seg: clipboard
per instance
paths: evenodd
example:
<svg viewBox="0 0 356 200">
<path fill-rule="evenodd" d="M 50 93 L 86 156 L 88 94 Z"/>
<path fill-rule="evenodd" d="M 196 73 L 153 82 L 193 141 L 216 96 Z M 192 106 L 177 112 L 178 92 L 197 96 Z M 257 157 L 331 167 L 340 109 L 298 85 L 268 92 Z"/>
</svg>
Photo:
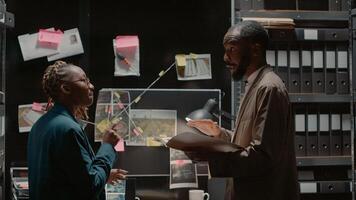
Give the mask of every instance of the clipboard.
<svg viewBox="0 0 356 200">
<path fill-rule="evenodd" d="M 199 134 L 191 132 L 185 132 L 172 137 L 166 144 L 168 147 L 184 151 L 200 152 L 204 153 L 209 152 L 214 153 L 220 153 L 233 152 L 242 151 L 245 149 L 244 148 L 233 143 L 224 141 L 224 140 L 208 136 L 203 134 Z"/>
</svg>

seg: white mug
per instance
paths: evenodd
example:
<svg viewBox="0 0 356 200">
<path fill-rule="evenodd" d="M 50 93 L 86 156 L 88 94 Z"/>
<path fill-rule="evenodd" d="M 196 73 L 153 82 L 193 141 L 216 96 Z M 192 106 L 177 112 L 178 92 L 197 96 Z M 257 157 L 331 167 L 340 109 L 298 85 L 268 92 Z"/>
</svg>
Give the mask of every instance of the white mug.
<svg viewBox="0 0 356 200">
<path fill-rule="evenodd" d="M 208 193 L 204 193 L 204 191 L 202 190 L 189 190 L 189 200 L 204 200 L 204 199 L 207 200 L 209 200 L 209 196 L 210 197 Z M 206 199 L 205 199 L 205 198 L 206 196 Z"/>
<path fill-rule="evenodd" d="M 135 200 L 140 200 L 140 198 L 139 197 L 135 197 Z"/>
</svg>

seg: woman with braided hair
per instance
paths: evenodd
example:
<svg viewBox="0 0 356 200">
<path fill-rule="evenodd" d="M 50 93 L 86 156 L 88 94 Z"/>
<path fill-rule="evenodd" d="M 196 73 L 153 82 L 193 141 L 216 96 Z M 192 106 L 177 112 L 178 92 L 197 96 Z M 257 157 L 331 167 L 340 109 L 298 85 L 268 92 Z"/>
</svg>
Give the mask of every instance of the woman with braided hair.
<svg viewBox="0 0 356 200">
<path fill-rule="evenodd" d="M 103 142 L 96 155 L 94 153 L 87 137 L 80 125 L 79 120 L 88 118 L 87 113 L 87 107 L 93 103 L 93 93 L 94 87 L 90 82 L 85 73 L 80 67 L 61 61 L 57 61 L 52 65 L 48 66 L 44 73 L 42 83 L 44 91 L 49 99 L 47 108 L 48 112 L 41 117 L 33 126 L 29 135 L 28 144 L 28 156 L 29 178 L 30 199 L 35 200 L 100 200 L 105 199 L 105 192 L 104 187 L 107 182 L 111 182 L 125 178 L 126 171 L 118 169 L 114 170 L 111 169 L 116 158 L 116 154 L 114 147 L 120 139 L 113 130 L 108 130 L 104 135 L 102 140 Z"/>
</svg>

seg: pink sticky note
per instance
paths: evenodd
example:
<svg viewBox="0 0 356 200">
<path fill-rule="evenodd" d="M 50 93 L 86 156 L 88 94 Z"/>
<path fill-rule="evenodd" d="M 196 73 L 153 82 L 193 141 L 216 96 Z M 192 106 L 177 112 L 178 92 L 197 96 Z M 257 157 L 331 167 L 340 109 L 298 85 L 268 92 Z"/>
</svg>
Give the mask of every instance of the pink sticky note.
<svg viewBox="0 0 356 200">
<path fill-rule="evenodd" d="M 44 29 L 40 29 L 38 35 L 38 42 L 41 46 L 46 47 L 58 47 L 63 37 L 63 33 L 61 30 L 53 31 Z"/>
<path fill-rule="evenodd" d="M 121 48 L 134 47 L 138 47 L 139 45 L 139 43 L 138 36 L 117 36 L 115 39 L 116 48 L 118 49 Z"/>
<path fill-rule="evenodd" d="M 139 128 L 135 128 L 132 130 L 135 135 L 138 136 L 142 134 L 142 132 Z"/>
<path fill-rule="evenodd" d="M 120 109 L 124 109 L 124 104 L 120 102 L 119 101 L 118 106 Z"/>
<path fill-rule="evenodd" d="M 115 147 L 115 150 L 118 152 L 124 152 L 125 151 L 124 146 L 124 141 L 125 140 L 121 139 L 120 140 Z"/>
<path fill-rule="evenodd" d="M 39 103 L 33 102 L 32 106 L 32 110 L 36 111 L 41 112 L 44 110 L 41 104 Z"/>
<path fill-rule="evenodd" d="M 181 166 L 185 164 L 185 161 L 183 160 L 176 160 L 176 164 L 179 166 Z"/>
</svg>

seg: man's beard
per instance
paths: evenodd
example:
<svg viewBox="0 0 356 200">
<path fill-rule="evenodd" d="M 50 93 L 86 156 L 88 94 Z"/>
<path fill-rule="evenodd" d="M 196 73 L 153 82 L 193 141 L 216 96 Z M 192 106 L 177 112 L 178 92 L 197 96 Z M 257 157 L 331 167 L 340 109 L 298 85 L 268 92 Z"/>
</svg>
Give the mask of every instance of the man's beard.
<svg viewBox="0 0 356 200">
<path fill-rule="evenodd" d="M 242 80 L 242 79 L 244 76 L 247 70 L 247 66 L 244 66 L 240 65 L 239 68 L 232 73 L 231 76 L 234 81 L 238 81 Z"/>
<path fill-rule="evenodd" d="M 242 79 L 244 76 L 250 63 L 250 54 L 249 56 L 246 52 L 242 57 L 241 61 L 240 61 L 239 65 L 236 70 L 232 72 L 231 76 L 234 81 L 238 81 L 242 80 Z"/>
</svg>

